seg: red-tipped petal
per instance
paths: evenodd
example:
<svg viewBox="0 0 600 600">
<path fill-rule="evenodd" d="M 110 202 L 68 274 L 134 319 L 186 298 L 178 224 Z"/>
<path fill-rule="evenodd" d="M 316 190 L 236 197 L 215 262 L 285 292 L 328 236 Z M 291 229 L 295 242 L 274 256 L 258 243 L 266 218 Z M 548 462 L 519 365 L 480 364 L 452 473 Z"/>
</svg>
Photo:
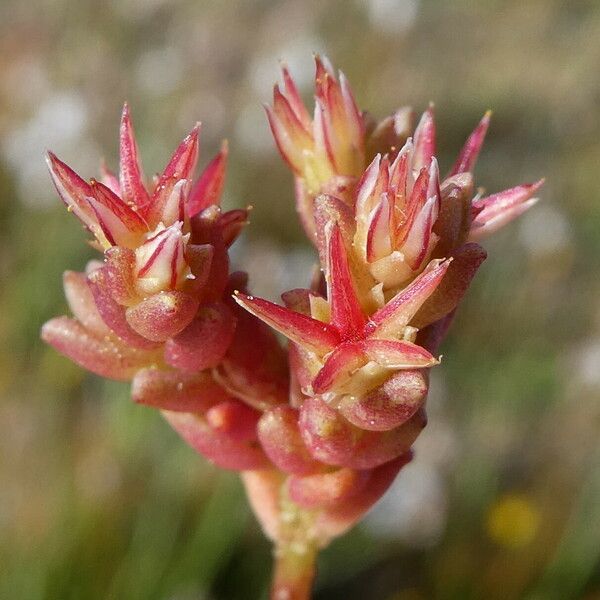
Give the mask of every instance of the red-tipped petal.
<svg viewBox="0 0 600 600">
<path fill-rule="evenodd" d="M 473 202 L 473 208 L 477 210 L 471 226 L 470 239 L 475 240 L 495 231 L 514 219 L 536 203 L 538 199 L 532 197 L 544 183 L 544 178 L 534 183 L 520 185 L 480 199 Z"/>
<path fill-rule="evenodd" d="M 190 218 L 211 205 L 220 205 L 220 201 L 224 185 L 228 154 L 228 142 L 223 140 L 220 151 L 210 162 L 204 170 L 198 180 L 194 185 L 189 195 L 186 209 L 187 213 Z"/>
<path fill-rule="evenodd" d="M 434 291 L 444 276 L 450 264 L 451 260 L 446 260 L 437 264 L 433 263 L 432 267 L 426 270 L 420 275 L 408 286 L 397 294 L 383 307 L 374 314 L 367 325 L 367 333 L 371 336 L 378 338 L 394 337 L 399 335 L 425 301 Z"/>
<path fill-rule="evenodd" d="M 343 340 L 355 337 L 364 327 L 366 320 L 358 300 L 349 266 L 347 252 L 340 228 L 335 222 L 330 230 L 327 277 L 328 291 L 328 298 L 331 308 L 331 323 L 339 332 Z"/>
<path fill-rule="evenodd" d="M 126 103 L 123 108 L 120 130 L 120 189 L 125 202 L 130 203 L 141 209 L 148 204 L 150 197 L 144 185 L 144 177 L 138 155 L 138 151 L 128 106 Z"/>
<path fill-rule="evenodd" d="M 285 127 L 286 125 L 271 106 L 265 105 L 265 109 L 270 127 L 275 141 L 280 153 L 283 158 L 297 175 L 301 175 L 303 170 L 304 162 L 302 151 L 303 147 L 297 144 L 297 140 L 294 136 L 295 131 L 291 131 Z"/>
<path fill-rule="evenodd" d="M 367 245 L 366 250 L 367 260 L 371 262 L 375 261 L 391 253 L 392 249 L 390 235 L 390 208 L 387 194 L 383 193 L 379 203 L 372 213 L 367 235 Z"/>
<path fill-rule="evenodd" d="M 432 366 L 438 362 L 428 351 L 421 347 L 408 341 L 386 340 L 371 338 L 359 343 L 362 350 L 368 359 L 377 363 L 384 367 L 392 369 L 405 369 L 426 368 Z"/>
<path fill-rule="evenodd" d="M 346 383 L 353 373 L 367 362 L 364 351 L 360 344 L 356 342 L 347 342 L 337 347 L 328 357 L 324 365 L 318 373 L 312 383 L 313 392 L 316 394 L 321 394 Z"/>
<path fill-rule="evenodd" d="M 97 224 L 96 218 L 87 201 L 92 194 L 90 185 L 62 161 L 55 156 L 52 152 L 48 152 L 46 160 L 53 182 L 60 197 L 69 210 L 74 213 L 91 232 Z"/>
<path fill-rule="evenodd" d="M 183 292 L 178 291 L 160 292 L 149 297 L 133 307 L 126 310 L 127 323 L 138 333 L 149 340 L 161 342 L 180 333 L 192 320 L 198 308 L 198 300 Z"/>
<path fill-rule="evenodd" d="M 139 241 L 140 235 L 148 231 L 147 223 L 140 215 L 102 183 L 92 180 L 90 185 L 92 194 L 88 201 L 104 234 L 111 245 L 118 245 L 128 247 L 136 247 Z"/>
<path fill-rule="evenodd" d="M 333 327 L 327 324 L 300 313 L 295 312 L 263 299 L 253 297 L 238 292 L 234 297 L 238 304 L 293 341 L 306 348 L 318 354 L 324 354 L 329 351 L 339 343 L 339 335 Z"/>
<path fill-rule="evenodd" d="M 302 100 L 296 85 L 286 65 L 282 65 L 282 75 L 285 91 L 285 95 L 296 116 L 306 129 L 309 130 L 311 125 L 311 118 Z"/>
<path fill-rule="evenodd" d="M 180 370 L 192 372 L 215 367 L 220 363 L 233 338 L 235 327 L 235 318 L 231 310 L 223 303 L 208 305 L 202 305 L 194 319 L 181 333 L 166 341 L 165 352 L 165 359 L 168 364 Z"/>
<path fill-rule="evenodd" d="M 105 336 L 98 338 L 77 321 L 66 317 L 58 317 L 48 322 L 43 326 L 41 335 L 43 340 L 84 368 L 90 371 L 107 378 L 125 381 L 131 379 L 140 368 L 151 365 L 157 361 L 158 357 L 155 353 L 129 348 Z"/>
<path fill-rule="evenodd" d="M 175 151 L 169 162 L 165 168 L 161 178 L 166 180 L 171 178 L 192 180 L 197 162 L 199 153 L 199 145 L 200 123 L 197 123 L 183 140 Z"/>
<path fill-rule="evenodd" d="M 216 404 L 229 400 L 230 396 L 221 386 L 217 384 L 209 373 L 186 374 L 179 372 L 153 368 L 146 368 L 137 372 L 132 382 L 131 394 L 133 402 L 165 410 L 187 412 L 204 413 Z"/>
<path fill-rule="evenodd" d="M 432 157 L 434 157 L 436 152 L 436 130 L 433 106 L 430 106 L 423 114 L 413 136 L 414 142 L 413 165 L 413 169 L 418 170 L 424 167 L 429 167 Z"/>
<path fill-rule="evenodd" d="M 486 133 L 488 129 L 491 116 L 491 111 L 487 111 L 477 126 L 468 138 L 460 152 L 457 160 L 450 172 L 449 176 L 464 172 L 471 172 L 474 167 L 485 138 Z"/>
<path fill-rule="evenodd" d="M 119 180 L 115 173 L 110 170 L 104 160 L 102 160 L 100 166 L 101 178 L 101 182 L 105 185 L 117 196 L 121 196 L 121 192 L 120 187 Z"/>
<path fill-rule="evenodd" d="M 455 309 L 461 300 L 468 288 L 479 267 L 485 259 L 487 255 L 486 251 L 476 243 L 468 243 L 455 252 L 453 259 L 445 275 L 435 290 L 424 303 L 411 321 L 411 325 L 420 329 L 440 319 Z"/>
</svg>

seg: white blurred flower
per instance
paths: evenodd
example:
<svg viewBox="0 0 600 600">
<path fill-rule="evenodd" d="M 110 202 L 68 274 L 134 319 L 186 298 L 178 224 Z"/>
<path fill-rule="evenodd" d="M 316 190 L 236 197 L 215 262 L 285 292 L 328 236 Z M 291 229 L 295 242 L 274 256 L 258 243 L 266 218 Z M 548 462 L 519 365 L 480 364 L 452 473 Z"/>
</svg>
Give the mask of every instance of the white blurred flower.
<svg viewBox="0 0 600 600">
<path fill-rule="evenodd" d="M 396 34 L 409 30 L 414 24 L 418 15 L 419 7 L 419 0 L 359 0 L 360 3 L 366 5 L 370 22 L 376 28 L 387 33 Z"/>
</svg>

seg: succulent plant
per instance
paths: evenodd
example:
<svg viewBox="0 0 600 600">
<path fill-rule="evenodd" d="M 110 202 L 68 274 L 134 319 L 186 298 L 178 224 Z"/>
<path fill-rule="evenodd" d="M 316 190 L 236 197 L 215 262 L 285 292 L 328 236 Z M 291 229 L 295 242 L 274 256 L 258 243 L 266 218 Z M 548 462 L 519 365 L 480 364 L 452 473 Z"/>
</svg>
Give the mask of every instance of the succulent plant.
<svg viewBox="0 0 600 600">
<path fill-rule="evenodd" d="M 487 252 L 476 242 L 531 207 L 542 180 L 486 196 L 474 192 L 473 169 L 490 121 L 488 111 L 467 140 L 447 178 L 440 179 L 433 106 L 426 110 L 413 132 L 412 112 L 405 107 L 378 123 L 359 109 L 344 75 L 337 77 L 327 60 L 316 57 L 314 116 L 310 115 L 287 68 L 283 67 L 283 87 L 275 86 L 272 106 L 265 108 L 277 146 L 294 173 L 297 209 L 307 235 L 318 251 L 320 268 L 309 287 L 284 292 L 280 305 L 252 296 L 244 272 L 230 272 L 228 250 L 247 223 L 247 209 L 223 211 L 220 207 L 227 157 L 226 143 L 195 182 L 194 175 L 199 149 L 199 124 L 185 137 L 163 172 L 148 184 L 143 175 L 128 108 L 124 107 L 120 133 L 120 167 L 118 177 L 103 166 L 101 180 L 87 182 L 51 153 L 47 158 L 52 178 L 62 200 L 94 236 L 92 243 L 104 256 L 87 264 L 85 273 L 65 272 L 64 288 L 73 317 L 58 317 L 43 325 L 42 338 L 86 369 L 109 378 L 132 381 L 133 401 L 157 408 L 187 443 L 219 467 L 240 471 L 252 507 L 276 551 L 272 598 L 305 598 L 310 595 L 316 552 L 354 525 L 382 495 L 412 456 L 412 445 L 427 422 L 425 409 L 430 369 L 441 361 L 436 354 L 461 300 Z M 290 340 L 282 347 L 272 328 Z"/>
</svg>

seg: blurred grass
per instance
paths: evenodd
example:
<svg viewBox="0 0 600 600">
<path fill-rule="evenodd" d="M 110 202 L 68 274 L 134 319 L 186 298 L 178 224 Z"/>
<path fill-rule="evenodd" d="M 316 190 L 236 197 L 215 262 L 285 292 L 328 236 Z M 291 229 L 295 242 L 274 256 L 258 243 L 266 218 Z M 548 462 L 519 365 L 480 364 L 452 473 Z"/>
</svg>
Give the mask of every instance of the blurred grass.
<svg viewBox="0 0 600 600">
<path fill-rule="evenodd" d="M 237 261 L 250 271 L 255 291 L 275 295 L 294 274 L 298 286 L 306 275 L 298 267 L 309 253 L 294 215 L 290 177 L 275 152 L 261 109 L 277 76 L 277 58 L 287 59 L 309 96 L 310 52 L 325 51 L 347 73 L 361 104 L 379 117 L 406 103 L 420 110 L 432 99 L 438 108 L 441 167 L 450 165 L 455 152 L 485 109 L 494 108 L 493 124 L 477 170 L 477 182 L 492 191 L 546 175 L 543 201 L 521 220 L 485 244 L 490 253 L 443 349 L 444 361 L 437 371 L 429 426 L 418 449 L 417 467 L 435 472 L 443 484 L 442 527 L 427 544 L 400 530 L 401 512 L 388 514 L 390 533 L 385 539 L 367 524 L 332 545 L 321 557 L 317 598 L 423 599 L 599 598 L 600 594 L 599 468 L 600 396 L 600 191 L 597 180 L 600 157 L 600 6 L 597 2 L 381 0 L 195 2 L 191 0 L 124 0 L 99 4 L 90 0 L 4 0 L 0 5 L 0 555 L 0 597 L 39 600 L 62 598 L 239 599 L 264 597 L 270 552 L 247 508 L 236 476 L 217 472 L 185 446 L 155 413 L 129 404 L 127 385 L 104 382 L 82 371 L 38 342 L 38 329 L 45 320 L 66 310 L 59 279 L 65 269 L 81 269 L 93 254 L 80 228 L 60 205 L 44 172 L 43 153 L 48 146 L 89 177 L 102 155 L 115 164 L 117 123 L 122 100 L 130 100 L 148 173 L 158 170 L 178 141 L 197 119 L 203 119 L 203 162 L 229 137 L 232 156 L 225 203 L 256 207 Z M 540 522 L 528 544 L 509 548 L 489 533 L 489 514 L 516 493 Z M 423 496 L 416 504 L 426 517 L 435 499 Z"/>
</svg>

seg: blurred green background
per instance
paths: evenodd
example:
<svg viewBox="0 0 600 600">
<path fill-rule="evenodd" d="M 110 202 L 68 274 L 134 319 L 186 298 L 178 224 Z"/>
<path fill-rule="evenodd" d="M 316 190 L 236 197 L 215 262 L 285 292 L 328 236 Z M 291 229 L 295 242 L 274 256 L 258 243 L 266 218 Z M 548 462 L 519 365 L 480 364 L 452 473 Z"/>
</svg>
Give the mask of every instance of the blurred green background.
<svg viewBox="0 0 600 600">
<path fill-rule="evenodd" d="M 101 156 L 116 164 L 118 118 L 124 98 L 130 101 L 147 172 L 159 171 L 173 148 L 197 119 L 203 120 L 202 159 L 205 163 L 227 136 L 232 154 L 226 192 L 227 206 L 253 204 L 252 223 L 234 254 L 237 265 L 250 271 L 253 289 L 274 299 L 282 290 L 305 284 L 314 257 L 295 220 L 290 175 L 276 154 L 261 107 L 278 75 L 278 58 L 287 60 L 306 94 L 310 94 L 312 51 L 325 52 L 349 77 L 361 105 L 380 117 L 407 103 L 421 111 L 430 100 L 436 102 L 443 169 L 486 108 L 494 108 L 493 124 L 477 170 L 477 182 L 492 191 L 546 175 L 543 203 L 485 244 L 490 252 L 445 344 L 443 365 L 434 369 L 429 425 L 417 444 L 417 456 L 367 521 L 324 553 L 319 564 L 317 599 L 600 599 L 600 69 L 600 2 L 547 0 L 486 1 L 386 0 L 289 1 L 111 0 L 1 0 L 0 19 L 0 598 L 31 600 L 79 599 L 177 600 L 265 598 L 271 552 L 249 512 L 236 476 L 217 471 L 184 445 L 154 411 L 131 405 L 127 387 L 87 374 L 38 341 L 42 322 L 66 310 L 60 280 L 63 269 L 81 270 L 91 255 L 81 229 L 59 203 L 45 170 L 42 153 L 49 147 L 86 177 L 94 175 Z"/>
</svg>

